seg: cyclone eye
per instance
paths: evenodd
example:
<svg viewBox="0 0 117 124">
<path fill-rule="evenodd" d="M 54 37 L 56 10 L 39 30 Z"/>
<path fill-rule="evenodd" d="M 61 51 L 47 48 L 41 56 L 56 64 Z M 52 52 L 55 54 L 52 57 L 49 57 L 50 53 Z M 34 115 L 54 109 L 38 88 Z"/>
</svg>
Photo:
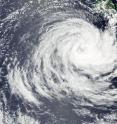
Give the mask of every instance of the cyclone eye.
<svg viewBox="0 0 117 124">
<path fill-rule="evenodd" d="M 114 88 L 117 88 L 117 77 L 115 77 L 111 79 L 111 81 L 112 85 L 110 85 Z"/>
</svg>

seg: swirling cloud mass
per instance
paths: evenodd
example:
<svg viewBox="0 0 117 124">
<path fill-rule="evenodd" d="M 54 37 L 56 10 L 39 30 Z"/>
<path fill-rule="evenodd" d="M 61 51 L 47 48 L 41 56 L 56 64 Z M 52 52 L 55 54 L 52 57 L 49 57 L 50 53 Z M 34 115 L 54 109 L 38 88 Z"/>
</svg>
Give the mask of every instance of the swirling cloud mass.
<svg viewBox="0 0 117 124">
<path fill-rule="evenodd" d="M 7 82 L 10 92 L 11 96 L 13 96 L 17 99 L 18 103 L 14 103 L 18 108 L 14 111 L 17 112 L 17 116 L 15 115 L 16 120 L 13 120 L 8 111 L 6 116 L 12 120 L 10 123 L 33 124 L 31 123 L 50 124 L 104 124 L 111 124 L 117 123 L 116 116 L 117 108 L 116 104 L 117 100 L 116 78 L 117 74 L 117 46 L 116 29 L 117 17 L 115 13 L 112 18 L 108 17 L 108 23 L 105 27 L 105 29 L 100 28 L 95 22 L 96 20 L 99 24 L 101 20 L 99 16 L 94 14 L 91 9 L 86 5 L 82 3 L 77 1 L 72 2 L 64 1 L 53 1 L 55 3 L 38 1 L 39 4 L 35 11 L 32 12 L 35 16 L 29 15 L 28 16 L 30 22 L 30 18 L 34 18 L 36 20 L 35 24 L 30 26 L 34 28 L 35 32 L 33 33 L 31 28 L 26 29 L 26 33 L 22 34 L 18 40 L 17 47 L 13 47 L 14 51 L 6 58 L 9 62 L 6 66 L 8 72 L 6 76 Z M 24 16 L 27 10 L 21 8 L 20 11 L 24 12 Z M 1 118 L 3 118 L 4 122 L 8 123 L 2 115 L 2 110 L 1 113 Z M 14 17 L 10 16 L 7 20 L 13 20 Z M 12 47 L 12 39 L 9 43 Z M 34 13 L 40 16 L 37 18 Z M 15 15 L 19 15 L 19 13 L 14 13 Z M 45 2 L 48 6 L 45 7 Z M 34 2 L 30 2 L 31 5 Z M 11 101 L 14 101 L 13 97 Z M 51 7 L 52 4 L 55 5 Z M 21 18 L 21 23 L 23 20 Z M 29 24 L 33 22 L 32 20 Z"/>
</svg>

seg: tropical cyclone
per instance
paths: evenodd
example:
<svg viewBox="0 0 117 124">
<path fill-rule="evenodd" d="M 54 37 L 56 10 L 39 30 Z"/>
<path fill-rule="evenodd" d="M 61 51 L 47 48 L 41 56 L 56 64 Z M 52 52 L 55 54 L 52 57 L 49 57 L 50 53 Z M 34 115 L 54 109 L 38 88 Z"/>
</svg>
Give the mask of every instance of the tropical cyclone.
<svg viewBox="0 0 117 124">
<path fill-rule="evenodd" d="M 29 100 L 33 100 L 33 95 L 32 91 L 31 86 L 35 87 L 36 92 L 44 97 L 52 97 L 54 95 L 58 97 L 62 95 L 61 92 L 64 91 L 69 94 L 69 89 L 73 90 L 73 92 L 77 92 L 81 89 L 84 94 L 86 89 L 92 92 L 99 88 L 101 91 L 101 84 L 103 88 L 108 88 L 109 84 L 108 82 L 98 82 L 94 83 L 89 80 L 93 79 L 95 81 L 96 77 L 100 76 L 113 71 L 117 64 L 117 57 L 116 59 L 117 51 L 117 45 L 115 39 L 116 39 L 115 34 L 115 29 L 108 29 L 103 32 L 101 31 L 91 24 L 79 18 L 71 18 L 61 22 L 57 22 L 53 24 L 48 26 L 45 33 L 43 33 L 39 40 L 40 40 L 39 45 L 35 47 L 33 55 L 31 59 L 32 61 L 30 64 L 28 60 L 25 69 L 24 67 L 19 70 L 17 64 L 15 67 L 9 74 L 9 79 L 11 87 L 15 93 L 22 95 Z M 24 92 L 21 91 L 24 89 Z M 30 67 L 32 67 L 31 69 L 30 71 Z M 89 77 L 85 76 L 88 75 Z M 87 98 L 87 93 L 86 96 Z M 106 100 L 106 95 L 105 98 Z M 98 84 L 99 83 L 99 87 Z"/>
<path fill-rule="evenodd" d="M 106 25 L 104 18 L 98 14 L 93 12 L 91 8 L 76 0 L 72 1 L 68 0 L 62 1 L 54 0 L 56 1 L 49 1 L 45 0 L 43 1 L 37 1 L 40 3 L 31 2 L 25 5 L 21 10 L 11 14 L 12 15 L 4 19 L 7 28 L 4 33 L 10 30 L 13 24 L 18 24 L 13 26 L 14 32 L 17 31 L 17 33 L 12 34 L 11 38 L 14 36 L 16 40 L 10 39 L 8 44 L 10 52 L 8 57 L 5 60 L 7 70 L 8 74 L 4 77 L 7 79 L 7 83 L 10 89 L 10 96 L 14 96 L 14 98 L 20 100 L 14 104 L 18 106 L 17 110 L 13 110 L 18 115 L 14 118 L 22 118 L 20 122 L 20 119 L 16 119 L 13 123 L 19 123 L 30 124 L 34 123 L 47 124 L 81 124 L 85 123 L 90 124 L 112 123 L 116 122 L 116 109 L 114 109 L 117 96 L 116 88 L 112 86 L 111 79 L 116 76 L 117 69 L 117 49 L 116 26 L 117 19 L 116 14 L 111 20 L 109 17 Z M 26 123 L 21 114 L 22 114 L 26 116 Z M 0 43 L 4 42 L 3 37 Z M 19 21 L 14 23 L 15 19 Z M 28 117 L 34 118 L 32 120 Z M 9 123 L 6 120 L 5 123 Z M 14 101 L 13 97 L 11 100 Z"/>
</svg>

